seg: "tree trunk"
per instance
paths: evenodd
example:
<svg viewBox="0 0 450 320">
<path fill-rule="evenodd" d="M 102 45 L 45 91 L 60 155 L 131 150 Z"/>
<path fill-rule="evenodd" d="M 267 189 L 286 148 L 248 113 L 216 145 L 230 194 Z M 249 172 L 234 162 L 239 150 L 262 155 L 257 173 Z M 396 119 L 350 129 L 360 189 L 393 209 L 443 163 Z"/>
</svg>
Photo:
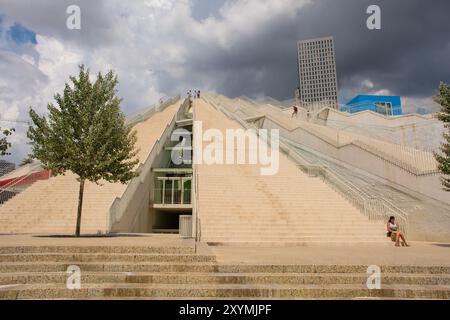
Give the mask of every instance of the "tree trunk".
<svg viewBox="0 0 450 320">
<path fill-rule="evenodd" d="M 84 179 L 80 179 L 79 195 L 78 206 L 77 217 L 76 230 L 75 235 L 77 238 L 80 237 L 81 223 L 82 208 L 83 202 L 83 197 L 85 180 Z"/>
</svg>

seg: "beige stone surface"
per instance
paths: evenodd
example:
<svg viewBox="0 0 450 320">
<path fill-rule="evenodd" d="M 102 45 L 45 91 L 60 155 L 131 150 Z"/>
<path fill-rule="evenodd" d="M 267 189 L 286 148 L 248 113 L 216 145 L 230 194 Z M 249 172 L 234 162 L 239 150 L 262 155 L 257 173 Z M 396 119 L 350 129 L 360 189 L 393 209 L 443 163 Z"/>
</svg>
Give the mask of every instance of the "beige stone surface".
<svg viewBox="0 0 450 320">
<path fill-rule="evenodd" d="M 382 140 L 425 150 L 438 150 L 442 141 L 444 130 L 444 124 L 432 115 L 421 115 L 413 114 L 391 117 L 386 117 L 380 114 L 370 111 L 365 111 L 354 114 L 350 114 L 331 109 L 324 110 L 322 118 L 326 120 L 326 125 L 374 138 Z"/>
<path fill-rule="evenodd" d="M 442 190 L 436 162 L 432 153 L 380 140 L 376 135 L 368 136 L 321 125 L 294 118 L 279 108 L 265 104 L 252 104 L 242 99 L 229 99 L 225 97 L 206 93 L 207 98 L 219 103 L 230 112 L 244 119 L 243 113 L 248 115 L 256 112 L 264 116 L 263 129 L 279 129 L 281 136 L 303 145 L 325 155 L 375 175 L 390 182 L 444 203 L 450 204 L 450 198 L 446 192 Z"/>
<path fill-rule="evenodd" d="M 241 247 L 230 246 L 210 247 L 210 249 L 217 257 L 217 262 L 225 264 L 263 264 L 308 265 L 312 264 L 319 265 L 374 265 L 383 266 L 387 265 L 416 266 L 450 266 L 450 244 L 436 243 L 412 242 L 411 247 L 405 248 L 399 248 L 390 243 L 388 245 L 382 244 L 329 245 L 304 246 L 292 247 L 251 247 L 239 246 Z"/>
<path fill-rule="evenodd" d="M 19 167 L 14 170 L 13 171 L 2 176 L 0 176 L 0 180 L 7 180 L 22 177 L 37 172 L 42 171 L 42 169 L 41 165 L 37 162 L 32 162 L 34 163 L 27 164 Z"/>
<path fill-rule="evenodd" d="M 422 171 L 427 172 L 431 170 L 436 170 L 437 166 L 430 152 L 422 151 L 411 147 L 405 146 L 399 149 L 399 145 L 375 139 L 359 134 L 353 132 L 340 130 L 337 128 L 329 126 L 323 126 L 292 117 L 288 114 L 284 113 L 278 108 L 270 105 L 264 104 L 252 107 L 248 102 L 237 98 L 233 100 L 221 97 L 221 103 L 234 113 L 239 108 L 250 111 L 252 108 L 261 114 L 269 117 L 282 127 L 289 131 L 301 130 L 305 130 L 335 145 L 340 146 L 357 142 L 363 143 L 373 150 L 377 150 L 391 156 L 400 162 Z"/>
<path fill-rule="evenodd" d="M 131 247 L 187 246 L 191 247 L 195 245 L 192 239 L 182 239 L 177 235 L 151 234 L 119 234 L 106 237 L 82 236 L 81 238 L 67 237 L 57 237 L 37 234 L 35 235 L 0 235 L 0 249 L 6 247 L 46 247 L 50 246 L 57 247 L 93 247 L 97 246 L 104 247 L 112 247 L 116 246 Z"/>
<path fill-rule="evenodd" d="M 201 223 L 201 233 L 202 241 L 210 242 L 243 243 L 268 242 L 296 243 L 311 242 L 317 243 L 338 242 L 386 242 L 384 222 L 370 221 L 338 194 L 319 179 L 306 176 L 289 160 L 281 153 L 279 173 L 272 176 L 261 176 L 259 165 L 198 165 L 199 215 Z M 241 127 L 235 122 L 230 120 L 224 115 L 202 100 L 196 100 L 194 104 L 195 119 L 203 122 L 203 130 L 214 128 L 224 133 L 226 129 L 236 129 Z"/>
<path fill-rule="evenodd" d="M 186 241 L 172 235 L 119 235 L 113 238 L 88 238 L 74 239 L 8 235 L 0 237 L 0 299 L 230 299 L 450 299 L 450 266 L 448 256 L 449 246 L 421 243 L 407 249 L 389 248 L 383 245 L 291 247 L 208 247 L 203 243 L 195 254 L 192 240 Z M 381 290 L 369 290 L 365 284 L 368 278 L 367 267 L 376 263 L 381 269 Z M 68 289 L 66 284 L 68 279 L 67 268 L 74 265 L 78 266 L 80 271 L 81 288 L 77 290 Z"/>
<path fill-rule="evenodd" d="M 8 235 L 0 236 L 0 299 L 206 299 L 394 299 L 450 299 L 450 264 L 447 245 L 415 242 L 413 247 L 405 249 L 394 248 L 381 245 L 290 247 L 209 247 L 202 243 L 195 252 L 193 240 L 181 240 L 175 235 L 136 235 L 122 234 L 112 238 L 58 238 L 23 235 L 15 236 Z M 381 266 L 382 286 L 380 290 L 369 290 L 366 285 L 368 276 L 367 269 L 372 263 Z M 66 284 L 68 278 L 67 269 L 74 264 L 80 268 L 81 289 L 77 290 L 68 289 Z"/>
<path fill-rule="evenodd" d="M 73 233 L 75 229 L 79 184 L 74 174 L 69 173 L 64 176 L 59 176 L 46 181 L 39 181 L 0 207 L 0 233 Z M 107 216 L 109 209 L 116 197 L 120 197 L 126 188 L 124 184 L 102 182 L 100 186 L 89 182 L 85 186 L 81 228 L 83 233 L 91 233 L 106 232 L 108 228 L 107 223 Z M 166 126 L 178 111 L 181 101 L 178 102 L 153 116 L 147 120 L 135 126 L 138 139 L 136 145 L 139 150 L 138 157 L 141 163 L 145 161 L 153 146 L 160 137 Z"/>
</svg>

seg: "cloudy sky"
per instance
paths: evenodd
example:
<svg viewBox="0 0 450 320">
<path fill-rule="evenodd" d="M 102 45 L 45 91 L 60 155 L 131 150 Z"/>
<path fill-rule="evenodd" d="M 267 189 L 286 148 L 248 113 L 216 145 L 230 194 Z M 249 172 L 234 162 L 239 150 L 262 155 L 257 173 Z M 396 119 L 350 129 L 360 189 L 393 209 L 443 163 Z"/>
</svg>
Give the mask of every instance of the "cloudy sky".
<svg viewBox="0 0 450 320">
<path fill-rule="evenodd" d="M 77 64 L 85 63 L 93 72 L 115 70 L 120 80 L 119 95 L 124 98 L 123 110 L 129 113 L 152 104 L 161 97 L 185 92 L 189 87 L 219 92 L 232 97 L 246 95 L 251 97 L 270 96 L 282 100 L 291 99 L 297 85 L 296 40 L 332 35 L 335 39 L 341 104 L 346 102 L 357 93 L 382 93 L 402 96 L 406 111 L 414 113 L 420 106 L 434 111 L 436 107 L 430 99 L 435 93 L 440 80 L 450 82 L 450 1 L 444 0 L 151 0 L 0 0 L 0 127 L 13 125 L 19 130 L 13 139 L 15 145 L 11 159 L 18 162 L 27 154 L 24 145 L 25 125 L 8 121 L 27 120 L 27 109 L 31 105 L 43 113 L 54 93 L 60 91 L 69 75 L 77 72 Z M 382 10 L 382 30 L 371 31 L 366 28 L 367 6 L 378 4 Z M 66 29 L 67 7 L 74 4 L 81 8 L 81 30 Z"/>
</svg>

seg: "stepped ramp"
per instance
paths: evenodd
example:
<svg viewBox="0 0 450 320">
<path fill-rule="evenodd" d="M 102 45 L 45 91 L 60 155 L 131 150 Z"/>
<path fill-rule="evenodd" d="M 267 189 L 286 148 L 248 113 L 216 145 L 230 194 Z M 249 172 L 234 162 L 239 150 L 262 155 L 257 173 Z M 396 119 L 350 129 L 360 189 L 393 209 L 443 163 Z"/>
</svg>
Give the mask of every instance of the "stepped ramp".
<svg viewBox="0 0 450 320">
<path fill-rule="evenodd" d="M 64 176 L 58 176 L 45 181 L 39 181 L 34 184 L 0 207 L 0 234 L 9 234 L 38 233 L 42 234 L 59 233 L 73 233 L 75 229 L 77 213 L 79 183 L 73 173 L 68 173 Z M 104 233 L 109 231 L 108 220 L 109 209 L 116 197 L 121 197 L 127 186 L 119 183 L 113 183 L 103 182 L 99 185 L 90 182 L 85 184 L 81 229 L 82 233 Z M 137 132 L 137 141 L 136 146 L 139 150 L 138 157 L 141 163 L 145 161 L 156 142 L 161 136 L 168 123 L 173 119 L 182 102 L 178 101 L 133 127 Z"/>
<path fill-rule="evenodd" d="M 380 246 L 376 247 L 306 247 L 301 250 L 297 248 L 259 248 L 215 247 L 213 251 L 206 249 L 195 254 L 192 241 L 186 243 L 177 237 L 151 235 L 131 238 L 122 237 L 106 239 L 53 239 L 51 244 L 47 243 L 52 239 L 18 239 L 8 236 L 0 242 L 0 299 L 159 299 L 366 299 L 450 299 L 450 269 L 445 259 L 438 256 L 446 249 L 440 248 L 435 255 L 436 248 L 426 246 L 425 257 L 421 254 L 421 248 L 412 247 L 402 257 L 397 248 Z M 367 267 L 374 263 L 380 266 L 382 273 L 381 289 L 369 290 L 366 284 L 368 276 Z M 66 284 L 69 276 L 67 269 L 74 264 L 80 268 L 80 289 L 69 289 Z M 388 256 L 397 263 L 380 262 Z M 237 252 L 224 253 L 227 248 Z M 432 264 L 437 259 L 440 264 Z"/>
<path fill-rule="evenodd" d="M 309 177 L 303 173 L 289 160 L 282 154 L 280 154 L 279 172 L 272 176 L 261 176 L 259 165 L 211 165 L 203 164 L 197 165 L 199 201 L 197 205 L 200 222 L 201 240 L 210 243 L 248 243 L 252 244 L 293 243 L 325 243 L 386 242 L 384 222 L 371 221 L 327 185 L 317 178 Z M 218 129 L 224 134 L 226 129 L 240 129 L 240 125 L 229 119 L 222 113 L 204 101 L 196 100 L 194 104 L 195 120 L 203 122 L 203 130 Z"/>
<path fill-rule="evenodd" d="M 253 109 L 264 116 L 263 128 L 278 128 L 282 136 L 331 157 L 363 170 L 413 191 L 442 202 L 450 204 L 448 195 L 443 191 L 439 178 L 440 174 L 436 162 L 432 153 L 406 146 L 382 141 L 362 135 L 325 126 L 294 118 L 271 105 L 260 105 L 248 103 L 238 99 L 233 100 L 222 96 L 207 94 L 208 98 L 235 115 L 245 120 L 240 114 L 249 109 Z"/>
<path fill-rule="evenodd" d="M 396 183 L 392 184 L 381 177 L 377 177 L 364 170 L 360 170 L 355 167 L 326 154 L 325 149 L 320 152 L 314 150 L 315 146 L 311 144 L 309 148 L 298 143 L 298 145 L 305 149 L 297 148 L 302 157 L 311 163 L 323 165 L 356 186 L 369 195 L 376 196 L 389 201 L 408 214 L 409 228 L 408 235 L 409 239 L 425 241 L 448 241 L 450 237 L 450 212 L 449 205 L 444 202 L 438 201 L 426 195 L 406 189 Z M 343 148 L 350 144 L 360 145 L 372 151 L 377 150 L 376 155 L 395 161 L 398 165 L 410 170 L 424 174 L 435 171 L 436 164 L 431 154 L 411 147 L 401 146 L 374 138 L 370 138 L 356 133 L 343 131 L 338 128 L 329 127 L 299 120 L 283 113 L 276 107 L 266 104 L 259 104 L 240 99 L 229 99 L 223 96 L 219 96 L 212 98 L 229 111 L 239 116 L 236 110 L 244 110 L 245 112 L 249 109 L 275 120 L 281 130 L 285 129 L 291 132 L 298 130 L 309 131 L 324 140 L 328 140 L 330 145 L 339 145 Z M 387 120 L 382 115 L 374 114 L 375 118 L 382 118 L 386 121 L 395 121 L 396 118 Z M 407 158 L 407 162 L 400 160 Z"/>
<path fill-rule="evenodd" d="M 340 130 L 334 127 L 324 126 L 299 119 L 293 118 L 288 114 L 284 113 L 280 109 L 269 104 L 264 104 L 250 103 L 241 99 L 229 99 L 222 96 L 213 98 L 226 108 L 230 112 L 237 113 L 241 111 L 246 113 L 250 113 L 252 108 L 260 114 L 265 116 L 276 123 L 282 129 L 291 132 L 298 130 L 305 131 L 328 143 L 333 146 L 341 148 L 350 144 L 354 144 L 361 148 L 374 153 L 381 157 L 396 164 L 406 170 L 418 174 L 423 174 L 438 173 L 437 165 L 431 153 L 410 147 L 404 146 L 401 148 L 396 144 L 371 138 L 352 132 Z"/>
<path fill-rule="evenodd" d="M 417 193 L 413 194 L 410 191 L 406 192 L 397 185 L 394 186 L 389 184 L 377 177 L 369 174 L 365 171 L 359 170 L 309 149 L 307 150 L 298 146 L 293 146 L 299 155 L 311 164 L 324 166 L 328 169 L 351 183 L 364 193 L 376 197 L 382 198 L 392 203 L 408 215 L 408 239 L 417 241 L 444 242 L 450 242 L 450 206 Z"/>
</svg>

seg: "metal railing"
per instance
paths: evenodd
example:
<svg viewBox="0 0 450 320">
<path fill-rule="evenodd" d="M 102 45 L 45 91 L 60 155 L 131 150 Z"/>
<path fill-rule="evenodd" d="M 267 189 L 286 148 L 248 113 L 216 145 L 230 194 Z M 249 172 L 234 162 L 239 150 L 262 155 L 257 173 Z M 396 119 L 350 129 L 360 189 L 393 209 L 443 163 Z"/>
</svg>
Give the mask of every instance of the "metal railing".
<svg viewBox="0 0 450 320">
<path fill-rule="evenodd" d="M 420 150 L 415 150 L 412 148 L 400 145 L 397 145 L 400 151 L 410 152 L 410 159 L 412 162 L 407 162 L 395 157 L 379 148 L 378 148 L 359 139 L 352 142 L 353 144 L 366 151 L 371 153 L 380 158 L 395 165 L 412 174 L 417 176 L 428 175 L 435 175 L 440 174 L 434 155 Z"/>
<path fill-rule="evenodd" d="M 192 189 L 176 189 L 168 188 L 162 189 L 156 188 L 158 189 L 154 189 L 154 204 L 159 205 L 188 205 L 192 204 L 191 193 L 192 195 Z"/>
<path fill-rule="evenodd" d="M 127 117 L 126 124 L 129 126 L 133 126 L 139 123 L 148 119 L 155 114 L 162 111 L 182 98 L 181 97 L 180 94 L 176 96 L 168 99 L 164 98 L 159 100 L 159 102 L 143 111 L 137 113 L 129 116 Z"/>
<path fill-rule="evenodd" d="M 395 146 L 400 152 L 396 155 L 383 151 L 383 147 L 379 142 L 375 145 L 370 139 L 360 136 L 355 137 L 351 139 L 347 138 L 343 139 L 345 135 L 346 131 L 335 128 L 331 128 L 336 130 L 335 135 L 326 134 L 318 127 L 314 124 L 305 123 L 301 126 L 299 125 L 292 129 L 286 129 L 292 131 L 300 129 L 313 135 L 317 138 L 338 149 L 351 145 L 371 154 L 376 157 L 409 173 L 416 176 L 423 176 L 440 174 L 433 153 L 420 150 L 414 150 L 414 148 L 389 142 L 385 142 L 387 146 Z M 234 120 L 238 121 L 242 124 L 238 116 L 223 106 L 219 99 L 213 98 L 215 103 L 221 106 L 221 111 Z M 285 124 L 279 122 L 279 120 L 269 114 L 265 114 L 265 118 L 279 126 L 285 129 Z M 210 95 L 208 95 L 208 101 L 211 103 Z M 240 110 L 239 106 L 236 110 Z"/>
<path fill-rule="evenodd" d="M 163 131 L 160 138 L 156 140 L 144 163 L 140 164 L 136 171 L 139 173 L 139 176 L 130 181 L 122 195 L 114 200 L 109 210 L 106 223 L 106 227 L 109 232 L 111 232 L 115 224 L 121 221 L 125 214 L 130 214 L 129 208 L 132 203 L 140 200 L 135 200 L 141 192 L 147 192 L 148 185 L 150 185 L 149 179 L 150 181 L 151 167 L 153 162 L 159 153 L 163 150 L 165 141 L 175 127 L 177 117 L 179 116 L 177 112 L 172 118 Z M 170 99 L 163 104 L 159 110 L 160 111 L 179 100 L 179 96 L 173 97 L 175 98 Z M 138 217 L 137 214 L 132 225 L 136 223 Z M 141 120 L 134 124 L 144 120 L 141 117 Z M 130 226 L 131 229 L 134 226 Z"/>
<path fill-rule="evenodd" d="M 401 229 L 406 235 L 408 232 L 408 215 L 402 210 L 387 200 L 379 197 L 370 195 L 327 167 L 322 165 L 311 164 L 298 154 L 298 152 L 287 143 L 280 141 L 280 151 L 296 162 L 302 171 L 309 175 L 318 176 L 326 183 L 331 186 L 334 190 L 342 196 L 371 220 L 383 220 L 387 222 L 390 216 L 395 216 L 399 224 Z M 232 120 L 236 121 L 245 128 L 250 129 L 257 129 L 252 125 L 247 123 L 224 108 L 208 99 L 204 99 L 212 106 L 223 113 Z M 288 142 L 288 139 L 281 139 Z"/>
<path fill-rule="evenodd" d="M 389 201 L 383 198 L 369 194 L 362 189 L 352 183 L 337 172 L 322 164 L 311 164 L 300 155 L 297 150 L 288 146 L 291 145 L 295 147 L 295 143 L 283 138 L 282 140 L 287 141 L 284 144 L 288 151 L 287 155 L 296 162 L 301 170 L 307 174 L 320 177 L 323 181 L 329 185 L 337 192 L 356 207 L 371 220 L 383 220 L 387 222 L 390 216 L 396 217 L 403 231 L 406 235 L 408 231 L 408 215 L 404 211 L 397 207 Z"/>
<path fill-rule="evenodd" d="M 193 171 L 193 177 L 192 204 L 193 226 L 194 229 L 193 234 L 195 241 L 195 253 L 197 253 L 198 244 L 201 240 L 202 235 L 201 224 L 201 220 L 199 206 L 199 195 L 198 180 L 199 182 L 198 175 L 198 168 L 194 160 L 192 167 Z M 195 122 L 196 119 L 194 110 L 192 110 L 192 118 Z M 195 136 L 195 127 L 194 125 L 192 134 Z M 194 158 L 199 155 L 193 154 Z M 195 140 L 194 143 L 195 145 Z"/>
<path fill-rule="evenodd" d="M 46 180 L 50 179 L 52 174 L 50 170 L 45 170 L 37 171 L 36 169 L 41 167 L 40 163 L 36 163 L 31 165 L 27 173 L 11 179 L 0 187 L 0 205 L 5 203 L 14 197 L 18 194 L 26 189 L 34 183 L 40 180 Z"/>
<path fill-rule="evenodd" d="M 11 191 L 6 189 L 0 188 L 0 205 L 4 204 L 6 202 L 11 199 L 19 193 L 15 191 Z"/>
<path fill-rule="evenodd" d="M 406 235 L 408 231 L 408 223 L 407 214 L 384 199 L 379 197 L 368 195 L 359 188 L 347 181 L 328 168 L 324 167 L 322 173 L 320 176 L 324 182 L 331 186 L 334 190 L 342 196 L 371 220 L 382 220 L 387 222 L 390 216 L 395 216 L 402 230 Z"/>
</svg>

